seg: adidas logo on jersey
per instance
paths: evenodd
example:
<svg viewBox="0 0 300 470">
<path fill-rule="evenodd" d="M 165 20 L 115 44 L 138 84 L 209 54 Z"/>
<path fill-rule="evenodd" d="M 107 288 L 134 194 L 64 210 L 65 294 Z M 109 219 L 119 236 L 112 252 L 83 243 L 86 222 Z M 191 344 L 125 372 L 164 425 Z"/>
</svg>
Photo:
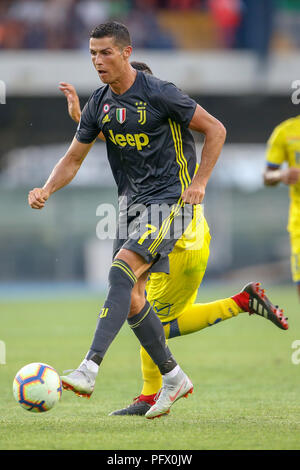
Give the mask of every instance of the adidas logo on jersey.
<svg viewBox="0 0 300 470">
<path fill-rule="evenodd" d="M 109 138 L 114 144 L 119 146 L 124 147 L 127 145 L 138 148 L 136 149 L 139 150 L 143 150 L 141 149 L 149 144 L 149 138 L 145 133 L 135 134 L 130 134 L 128 133 L 124 135 L 122 134 L 114 134 L 112 130 L 110 128 L 109 133 Z"/>
<path fill-rule="evenodd" d="M 104 124 L 108 122 L 110 122 L 110 118 L 108 114 L 106 114 L 102 120 L 102 124 Z"/>
</svg>

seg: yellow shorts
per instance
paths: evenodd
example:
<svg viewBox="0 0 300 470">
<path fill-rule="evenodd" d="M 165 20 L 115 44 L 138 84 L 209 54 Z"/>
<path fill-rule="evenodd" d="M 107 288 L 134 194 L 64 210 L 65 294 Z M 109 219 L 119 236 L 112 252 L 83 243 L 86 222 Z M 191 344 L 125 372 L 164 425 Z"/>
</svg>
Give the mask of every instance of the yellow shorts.
<svg viewBox="0 0 300 470">
<path fill-rule="evenodd" d="M 292 278 L 294 282 L 299 283 L 300 281 L 300 232 L 295 232 L 297 233 L 290 233 L 291 247 L 291 264 Z"/>
<path fill-rule="evenodd" d="M 197 211 L 196 226 L 192 226 L 192 222 L 183 235 L 177 242 L 173 250 L 169 255 L 170 269 L 170 274 L 160 273 L 152 273 L 146 287 L 147 295 L 148 300 L 163 323 L 168 322 L 178 317 L 187 306 L 194 303 L 196 299 L 198 290 L 204 276 L 209 256 L 209 246 L 211 238 L 208 225 L 203 215 L 201 206 L 195 206 Z"/>
</svg>

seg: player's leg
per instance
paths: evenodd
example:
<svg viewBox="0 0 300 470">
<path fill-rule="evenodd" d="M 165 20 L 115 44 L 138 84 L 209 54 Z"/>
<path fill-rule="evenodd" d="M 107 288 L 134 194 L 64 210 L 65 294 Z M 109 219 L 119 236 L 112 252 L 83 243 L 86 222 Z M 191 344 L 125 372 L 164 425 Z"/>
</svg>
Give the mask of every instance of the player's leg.
<svg viewBox="0 0 300 470">
<path fill-rule="evenodd" d="M 204 274 L 209 254 L 209 249 L 210 237 L 207 223 L 205 229 L 205 241 L 203 244 L 203 235 L 197 246 L 201 249 L 186 252 L 185 246 L 187 242 L 187 236 L 185 236 L 185 241 L 177 242 L 174 249 L 169 256 L 170 270 L 170 274 L 161 273 L 152 273 L 149 281 L 147 285 L 147 298 L 160 318 L 163 323 L 176 317 L 180 311 L 187 303 L 192 296 L 190 303 L 194 301 L 200 283 Z M 160 389 L 162 385 L 162 378 L 159 370 L 145 350 L 141 347 L 141 364 L 143 380 L 143 386 L 141 394 L 128 407 L 112 412 L 111 415 L 140 415 L 145 414 L 154 402 L 154 397 Z M 166 338 L 168 337 L 170 329 L 170 324 L 166 322 L 165 327 Z"/>
<path fill-rule="evenodd" d="M 292 278 L 294 283 L 296 284 L 297 288 L 298 295 L 300 301 L 300 233 L 291 233 L 290 235 L 291 247 L 291 264 Z"/>
<path fill-rule="evenodd" d="M 210 237 L 207 225 L 204 219 L 203 230 L 204 236 L 192 245 L 192 249 L 181 249 L 184 237 L 178 241 L 169 257 L 170 261 L 170 273 L 167 277 L 164 273 L 151 275 L 150 282 L 147 286 L 147 297 L 154 306 L 161 321 L 170 323 L 170 332 L 166 331 L 166 338 L 189 334 L 225 320 L 233 318 L 242 313 L 247 312 L 251 314 L 257 314 L 268 319 L 281 329 L 287 329 L 288 325 L 281 309 L 273 304 L 258 283 L 250 283 L 242 289 L 242 291 L 232 296 L 206 303 L 195 303 L 199 287 L 202 281 L 207 265 L 209 254 Z M 186 239 L 183 246 L 190 247 Z"/>
<path fill-rule="evenodd" d="M 142 270 L 149 267 L 140 255 L 130 251 L 122 249 L 112 264 L 109 277 L 109 292 L 100 315 L 92 344 L 87 356 L 78 369 L 67 376 L 62 377 L 62 382 L 65 389 L 69 389 L 83 396 L 90 396 L 94 388 L 97 370 L 108 348 L 128 316 L 128 322 L 138 338 L 141 344 L 145 348 L 152 359 L 158 366 L 161 373 L 167 382 L 173 369 L 185 379 L 185 375 L 180 369 L 166 344 L 163 326 L 151 307 L 145 298 L 146 277 Z M 190 382 L 183 379 L 184 387 L 190 387 Z M 135 275 L 139 276 L 137 283 Z M 133 288 L 135 282 L 135 290 Z"/>
<path fill-rule="evenodd" d="M 167 255 L 174 247 L 176 241 L 181 235 L 177 237 L 178 232 L 175 231 L 179 228 L 182 231 L 183 224 L 181 222 L 176 228 L 176 224 L 172 222 L 177 217 L 182 220 L 182 216 L 186 217 L 191 221 L 193 217 L 193 212 L 190 208 L 184 215 L 180 209 L 180 205 L 176 204 L 171 206 L 167 206 L 167 214 L 165 210 L 166 207 L 156 206 L 151 208 L 151 220 L 148 219 L 149 213 L 148 211 L 146 220 L 140 221 L 140 226 L 144 226 L 147 230 L 143 230 L 142 235 L 138 240 L 138 246 L 135 246 L 135 250 L 147 250 L 151 256 L 158 252 L 160 253 L 160 257 L 154 268 L 159 272 L 168 272 L 169 262 Z M 171 405 L 175 401 L 174 396 L 177 399 L 187 395 L 187 393 L 191 393 L 193 388 L 191 383 L 187 377 L 180 370 L 175 374 L 176 369 L 169 374 L 165 374 L 162 378 L 163 382 L 159 397 L 155 403 L 146 414 L 146 417 L 151 418 L 159 416 L 168 412 Z M 130 326 L 136 334 L 139 327 L 140 318 L 135 316 L 132 322 L 130 317 L 128 322 Z M 157 222 L 159 218 L 162 220 L 160 227 L 158 226 Z M 167 217 L 158 217 L 157 210 L 160 216 L 164 214 Z M 155 233 L 154 237 L 150 237 L 149 233 Z M 148 350 L 144 341 L 144 346 L 149 354 Z M 167 261 L 167 267 L 163 266 Z M 160 384 L 161 386 L 161 377 L 159 377 Z"/>
<path fill-rule="evenodd" d="M 131 310 L 128 320 L 129 325 L 139 340 L 143 350 L 148 357 L 151 364 L 151 369 L 155 368 L 158 372 L 160 381 L 158 389 L 161 389 L 159 399 L 154 402 L 148 400 L 149 408 L 137 414 L 146 415 L 147 418 L 154 418 L 169 412 L 171 406 L 175 401 L 173 397 L 177 399 L 187 395 L 193 391 L 193 386 L 190 380 L 177 364 L 171 354 L 167 345 L 163 326 L 147 299 L 144 306 L 141 311 L 137 311 L 137 309 Z M 146 277 L 145 284 L 140 286 L 135 292 L 134 296 L 141 297 L 145 295 Z"/>
<path fill-rule="evenodd" d="M 258 282 L 248 283 L 241 292 L 232 297 L 226 298 L 208 303 L 195 303 L 187 306 L 185 310 L 175 319 L 170 324 L 170 333 L 165 336 L 172 337 L 181 336 L 196 332 L 225 320 L 236 317 L 240 313 L 258 314 L 269 320 L 281 329 L 288 330 L 287 318 L 284 317 L 283 312 L 278 306 L 273 305 Z"/>
<path fill-rule="evenodd" d="M 157 365 L 163 377 L 163 385 L 160 396 L 155 405 L 149 412 L 147 417 L 152 418 L 165 414 L 176 400 L 192 392 L 193 388 L 192 383 L 173 358 L 166 344 L 163 327 L 157 316 L 145 298 L 145 281 L 141 277 L 151 265 L 155 257 L 157 261 L 157 252 L 161 255 L 158 259 L 158 263 L 168 257 L 162 255 L 165 246 L 169 247 L 175 244 L 175 237 L 163 245 L 163 236 L 154 241 L 149 238 L 143 247 L 140 247 L 147 237 L 140 238 L 130 237 L 116 257 L 111 268 L 109 278 L 109 289 L 108 296 L 99 318 L 93 342 L 86 358 L 76 370 L 67 376 L 62 377 L 63 387 L 83 396 L 90 396 L 94 388 L 96 371 L 95 367 L 99 366 L 110 344 L 125 321 L 125 313 L 131 327 L 142 345 Z M 144 219 L 140 219 L 138 226 L 143 229 L 147 227 L 149 209 L 147 207 Z M 154 246 L 161 245 L 161 252 L 149 251 L 149 245 Z M 132 295 L 133 285 L 138 281 L 134 296 Z M 171 215 L 174 214 L 173 205 Z M 149 233 L 148 227 L 145 232 Z"/>
<path fill-rule="evenodd" d="M 131 297 L 133 289 L 138 282 L 135 272 L 141 275 L 140 271 L 145 262 L 138 254 L 132 262 L 133 268 L 123 259 L 114 259 L 109 272 L 108 279 L 109 288 L 107 297 L 103 307 L 100 312 L 92 344 L 85 358 L 77 369 L 67 376 L 62 376 L 62 383 L 65 389 L 69 389 L 82 396 L 90 396 L 93 391 L 95 383 L 95 379 L 98 372 L 99 366 L 109 346 L 126 320 L 129 314 L 131 306 Z M 150 266 L 145 266 L 146 269 Z"/>
</svg>

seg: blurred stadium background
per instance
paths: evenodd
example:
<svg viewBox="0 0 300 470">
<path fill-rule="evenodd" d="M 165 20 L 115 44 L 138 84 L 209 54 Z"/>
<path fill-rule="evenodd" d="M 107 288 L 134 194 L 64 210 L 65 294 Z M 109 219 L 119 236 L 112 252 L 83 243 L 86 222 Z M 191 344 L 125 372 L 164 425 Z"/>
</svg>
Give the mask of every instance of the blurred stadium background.
<svg viewBox="0 0 300 470">
<path fill-rule="evenodd" d="M 112 19 L 124 22 L 131 31 L 134 49 L 133 60 L 145 61 L 158 77 L 172 81 L 223 122 L 228 131 L 226 144 L 209 184 L 205 201 L 205 211 L 212 233 L 211 255 L 204 284 L 260 279 L 270 284 L 291 283 L 289 260 L 289 241 L 286 229 L 288 210 L 288 189 L 282 186 L 275 189 L 263 188 L 262 179 L 266 141 L 276 124 L 299 113 L 298 108 L 291 100 L 293 80 L 300 79 L 299 65 L 300 31 L 300 0 L 22 0 L 0 0 L 0 79 L 5 85 L 7 97 L 2 96 L 0 107 L 0 295 L 5 296 L 17 292 L 17 288 L 29 293 L 30 287 L 59 288 L 65 293 L 67 288 L 101 290 L 105 288 L 107 268 L 111 254 L 111 240 L 97 240 L 96 227 L 100 219 L 96 211 L 100 203 L 116 202 L 116 193 L 106 158 L 104 143 L 97 142 L 71 186 L 54 194 L 44 211 L 32 211 L 27 204 L 27 192 L 35 186 L 41 186 L 73 137 L 76 127 L 68 116 L 65 98 L 57 88 L 60 81 L 70 81 L 78 90 L 82 106 L 99 83 L 90 61 L 88 46 L 89 31 L 97 24 Z M 201 137 L 196 135 L 199 155 L 201 151 Z"/>
</svg>

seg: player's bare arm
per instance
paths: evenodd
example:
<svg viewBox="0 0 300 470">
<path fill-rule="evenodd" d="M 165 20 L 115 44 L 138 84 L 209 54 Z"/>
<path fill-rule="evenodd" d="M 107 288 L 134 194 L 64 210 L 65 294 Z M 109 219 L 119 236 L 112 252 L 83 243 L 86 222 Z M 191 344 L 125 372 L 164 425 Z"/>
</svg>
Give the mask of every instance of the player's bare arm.
<svg viewBox="0 0 300 470">
<path fill-rule="evenodd" d="M 57 191 L 68 184 L 72 181 L 93 144 L 93 142 L 89 144 L 85 144 L 78 142 L 76 138 L 74 138 L 68 150 L 63 158 L 61 158 L 54 168 L 45 184 L 42 188 L 35 188 L 28 193 L 28 202 L 32 209 L 42 209 L 52 193 Z"/>
<path fill-rule="evenodd" d="M 197 172 L 191 184 L 183 193 L 182 198 L 185 203 L 194 204 L 198 204 L 202 202 L 205 194 L 205 189 L 211 174 L 220 154 L 226 138 L 226 130 L 222 123 L 215 118 L 202 108 L 201 106 L 197 105 L 194 115 L 190 123 L 189 128 L 205 135 L 205 140 L 201 156 L 201 161 Z"/>
<path fill-rule="evenodd" d="M 274 186 L 281 182 L 287 185 L 296 184 L 300 179 L 300 169 L 295 167 L 291 167 L 284 169 L 273 168 L 267 167 L 263 175 L 264 179 L 264 184 L 267 186 Z"/>
<path fill-rule="evenodd" d="M 59 90 L 60 89 L 67 99 L 68 107 L 68 111 L 71 118 L 78 124 L 80 120 L 81 112 L 79 98 L 75 89 L 73 85 L 65 82 L 60 82 L 59 86 Z"/>
<path fill-rule="evenodd" d="M 79 98 L 75 88 L 73 85 L 66 82 L 60 82 L 60 84 L 59 88 L 63 93 L 66 96 L 68 105 L 68 112 L 72 120 L 73 120 L 77 123 L 79 123 L 81 115 L 81 111 Z M 105 141 L 105 139 L 104 135 L 101 131 L 98 136 L 98 138 L 104 141 Z"/>
</svg>

